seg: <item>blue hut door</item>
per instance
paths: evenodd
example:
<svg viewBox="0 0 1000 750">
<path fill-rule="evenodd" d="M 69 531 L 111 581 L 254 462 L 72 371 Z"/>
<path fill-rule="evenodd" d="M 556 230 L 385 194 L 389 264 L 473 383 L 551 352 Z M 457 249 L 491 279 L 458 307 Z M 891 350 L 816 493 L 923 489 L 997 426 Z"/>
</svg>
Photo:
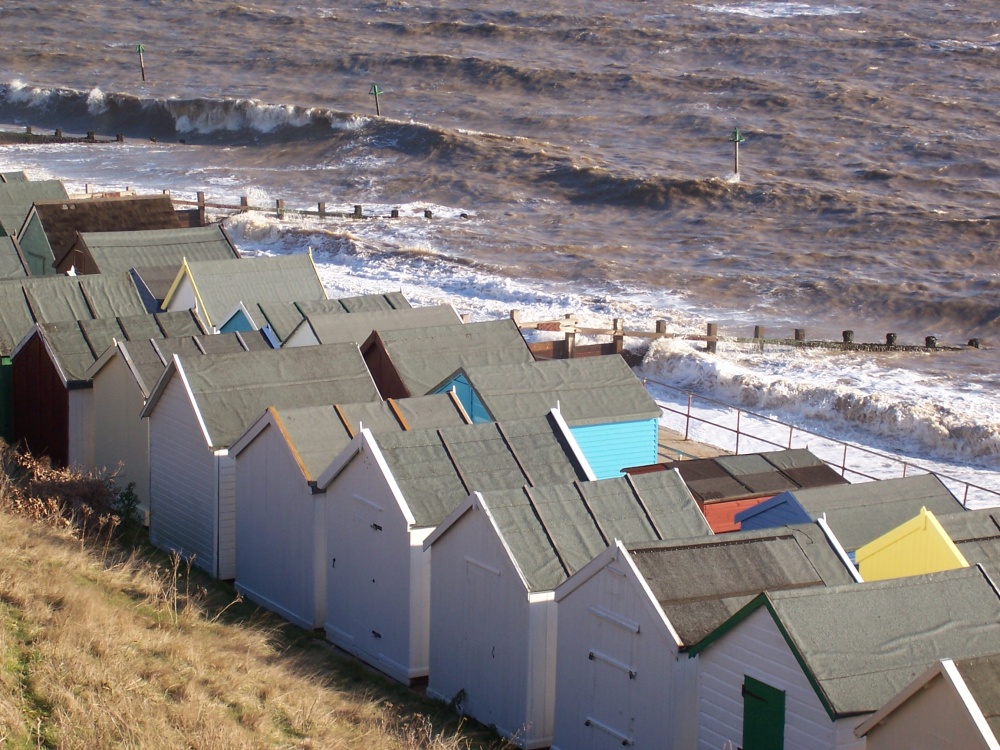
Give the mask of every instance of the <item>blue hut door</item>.
<svg viewBox="0 0 1000 750">
<path fill-rule="evenodd" d="M 783 750 L 785 715 L 785 693 L 746 675 L 742 691 L 744 706 L 743 733 L 743 750 Z"/>
</svg>

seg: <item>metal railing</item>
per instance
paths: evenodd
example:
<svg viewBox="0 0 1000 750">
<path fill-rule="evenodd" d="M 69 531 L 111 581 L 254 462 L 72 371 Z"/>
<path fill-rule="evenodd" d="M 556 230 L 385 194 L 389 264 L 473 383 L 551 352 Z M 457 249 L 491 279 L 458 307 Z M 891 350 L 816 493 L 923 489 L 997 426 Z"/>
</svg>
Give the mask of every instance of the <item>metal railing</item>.
<svg viewBox="0 0 1000 750">
<path fill-rule="evenodd" d="M 909 473 L 932 473 L 940 479 L 963 505 L 967 506 L 971 493 L 975 499 L 990 505 L 1000 505 L 1000 491 L 971 483 L 887 454 L 810 431 L 721 401 L 698 395 L 653 379 L 642 377 L 643 386 L 651 385 L 678 395 L 683 407 L 656 401 L 666 418 L 674 417 L 675 423 L 666 422 L 666 426 L 683 434 L 685 439 L 694 439 L 714 445 L 725 450 L 731 450 L 714 439 L 717 435 L 731 436 L 733 453 L 737 455 L 765 450 L 781 450 L 797 448 L 806 448 L 839 471 L 847 479 L 848 475 L 865 480 L 878 480 L 895 476 L 904 477 Z M 695 401 L 705 404 L 708 409 L 727 413 L 735 422 L 734 426 L 694 413 Z M 692 437 L 692 428 L 697 429 L 700 425 L 710 429 L 712 435 L 710 439 Z M 886 474 L 876 475 L 858 465 L 862 456 L 865 466 L 877 465 L 887 470 Z M 751 433 L 747 428 L 748 420 L 754 427 L 760 427 L 763 434 Z"/>
</svg>

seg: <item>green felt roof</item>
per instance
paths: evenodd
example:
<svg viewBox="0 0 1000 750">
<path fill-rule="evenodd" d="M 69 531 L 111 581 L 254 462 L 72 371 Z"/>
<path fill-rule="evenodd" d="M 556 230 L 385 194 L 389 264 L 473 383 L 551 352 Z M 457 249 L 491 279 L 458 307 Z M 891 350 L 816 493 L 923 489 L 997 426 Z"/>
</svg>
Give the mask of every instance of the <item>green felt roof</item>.
<svg viewBox="0 0 1000 750">
<path fill-rule="evenodd" d="M 464 415 L 454 400 L 443 394 L 404 399 L 279 410 L 278 415 L 293 447 L 304 465 L 310 481 L 315 480 L 363 427 L 377 434 L 413 429 L 424 429 L 455 426 L 466 424 Z"/>
<path fill-rule="evenodd" d="M 520 488 L 525 485 L 538 486 L 573 482 L 585 478 L 569 447 L 557 434 L 558 428 L 550 417 L 505 423 L 491 423 L 376 435 L 376 440 L 419 528 L 436 526 L 471 493 Z"/>
<path fill-rule="evenodd" d="M 13 238 L 9 236 L 0 236 L 0 278 L 5 279 L 14 279 L 27 277 L 28 273 L 21 253 Z"/>
<path fill-rule="evenodd" d="M 360 345 L 366 342 L 374 330 L 384 331 L 436 326 L 461 324 L 461 319 L 450 305 L 444 304 L 434 306 L 363 312 L 357 312 L 350 315 L 335 313 L 310 313 L 306 319 L 317 339 L 322 343 L 354 342 Z"/>
<path fill-rule="evenodd" d="M 874 712 L 941 658 L 964 659 L 1000 652 L 1000 598 L 989 579 L 977 566 L 939 573 L 868 583 L 767 593 L 758 598 L 697 646 L 700 652 L 756 608 L 766 606 L 782 630 L 831 717 L 837 718 Z"/>
<path fill-rule="evenodd" d="M 516 325 L 509 319 L 501 320 L 376 332 L 403 384 L 411 395 L 421 395 L 429 392 L 458 370 L 477 365 L 496 365 L 534 362 L 533 358 Z"/>
<path fill-rule="evenodd" d="M 463 372 L 494 420 L 520 419 L 543 415 L 558 405 L 565 420 L 572 425 L 660 418 L 661 410 L 622 358 L 618 355 L 524 362 L 514 364 L 469 366 Z"/>
<path fill-rule="evenodd" d="M 352 344 L 338 344 L 287 349 L 206 355 L 181 360 L 185 375 L 207 430 L 212 449 L 226 448 L 242 435 L 246 428 L 271 405 L 279 409 L 307 406 L 380 400 L 379 395 L 357 346 Z M 156 406 L 157 396 L 155 392 L 147 405 L 147 412 Z"/>
<path fill-rule="evenodd" d="M 75 277 L 53 276 L 0 281 L 0 353 L 8 356 L 36 322 L 43 323 L 123 316 L 144 315 L 146 311 L 128 274 L 106 276 L 100 275 Z"/>
<path fill-rule="evenodd" d="M 68 194 L 60 180 L 25 181 L 15 180 L 8 182 L 0 183 L 0 227 L 5 235 L 17 235 L 34 202 L 38 201 L 61 200 L 67 198 Z"/>
<path fill-rule="evenodd" d="M 793 491 L 792 495 L 814 519 L 825 513 L 830 526 L 846 550 L 855 550 L 914 517 L 923 506 L 938 516 L 959 511 L 963 508 L 938 478 L 930 474 L 852 484 L 834 485 Z"/>
<path fill-rule="evenodd" d="M 189 336 L 204 333 L 203 329 L 193 311 L 183 311 L 118 318 L 89 319 L 51 323 L 38 323 L 38 329 L 54 362 L 68 385 L 88 382 L 87 371 L 94 363 L 115 341 L 159 339 L 171 336 Z"/>
<path fill-rule="evenodd" d="M 237 264 L 224 260 L 189 262 L 188 267 L 206 312 L 213 325 L 221 326 L 241 302 L 252 312 L 251 305 L 261 302 L 290 302 L 302 300 L 326 300 L 326 294 L 310 255 L 302 254 L 243 258 Z"/>
<path fill-rule="evenodd" d="M 239 257 L 219 224 L 213 224 L 203 227 L 113 232 L 81 232 L 80 240 L 89 252 L 101 273 L 120 273 L 135 267 L 156 266 L 180 266 L 186 258 L 189 262 L 216 260 L 233 260 Z"/>
<path fill-rule="evenodd" d="M 710 536 L 712 532 L 694 499 L 675 472 L 658 472 L 645 475 L 484 493 L 485 502 L 527 583 L 531 592 L 552 590 L 617 540 L 639 542 L 673 538 Z"/>
<path fill-rule="evenodd" d="M 683 643 L 689 645 L 696 643 L 763 591 L 851 583 L 853 578 L 817 523 L 810 523 L 759 531 L 744 531 L 721 535 L 705 540 L 670 542 L 652 545 L 629 545 L 631 557 Z"/>
</svg>

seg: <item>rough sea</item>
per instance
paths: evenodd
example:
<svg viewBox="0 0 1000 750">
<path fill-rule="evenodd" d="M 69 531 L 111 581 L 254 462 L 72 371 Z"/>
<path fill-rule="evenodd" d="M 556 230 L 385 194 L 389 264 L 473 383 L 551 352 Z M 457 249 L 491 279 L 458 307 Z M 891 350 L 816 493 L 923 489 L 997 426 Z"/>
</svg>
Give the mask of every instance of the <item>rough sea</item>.
<svg viewBox="0 0 1000 750">
<path fill-rule="evenodd" d="M 864 2 L 669 2 L 556 0 L 550 3 L 378 2 L 360 3 L 104 0 L 100 3 L 0 0 L 0 122 L 8 127 L 125 138 L 125 143 L 0 146 L 0 170 L 63 180 L 71 191 L 132 189 L 235 205 L 245 195 L 252 205 L 348 211 L 360 203 L 368 217 L 400 211 L 400 218 L 353 220 L 250 212 L 225 223 L 245 255 L 312 252 L 331 297 L 401 289 L 415 305 L 449 302 L 474 319 L 497 318 L 519 308 L 527 321 L 577 314 L 585 323 L 651 330 L 663 318 L 672 332 L 699 334 L 716 321 L 723 337 L 749 337 L 755 325 L 782 339 L 803 327 L 809 338 L 839 341 L 845 329 L 859 342 L 881 342 L 893 331 L 901 344 L 983 342 L 980 350 L 870 354 L 721 342 L 717 355 L 681 338 L 653 344 L 638 371 L 642 375 L 1000 491 L 1000 79 L 1000 15 L 992 1 L 904 0 Z M 731 134 L 742 132 L 737 175 Z M 1000 496 L 983 496 L 970 504 L 1000 504 Z"/>
</svg>

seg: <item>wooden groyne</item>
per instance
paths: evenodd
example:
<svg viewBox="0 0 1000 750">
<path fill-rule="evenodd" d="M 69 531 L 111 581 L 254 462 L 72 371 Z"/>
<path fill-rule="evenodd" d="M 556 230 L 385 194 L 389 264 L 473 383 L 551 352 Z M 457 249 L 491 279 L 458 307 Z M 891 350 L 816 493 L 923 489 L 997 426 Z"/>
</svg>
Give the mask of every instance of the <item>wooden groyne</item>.
<svg viewBox="0 0 1000 750">
<path fill-rule="evenodd" d="M 716 353 L 719 340 L 757 346 L 762 350 L 768 345 L 792 346 L 858 352 L 942 352 L 984 348 L 980 340 L 972 337 L 966 345 L 940 344 L 935 336 L 927 336 L 922 344 L 902 344 L 895 333 L 887 333 L 884 342 L 855 342 L 853 330 L 842 331 L 842 341 L 812 340 L 807 338 L 805 329 L 795 329 L 791 338 L 766 338 L 764 325 L 755 326 L 752 336 L 720 335 L 718 324 L 709 322 L 704 335 L 667 331 L 667 320 L 656 320 L 654 330 L 625 329 L 623 319 L 614 319 L 610 327 L 600 328 L 579 325 L 576 314 L 568 314 L 559 319 L 536 321 L 523 321 L 520 310 L 512 310 L 509 315 L 522 331 L 538 331 L 562 333 L 563 339 L 535 342 L 529 345 L 537 358 L 567 358 L 616 353 L 622 354 L 626 359 L 641 358 L 652 341 L 666 338 L 705 342 L 705 351 Z M 608 337 L 610 342 L 591 344 L 577 343 L 577 336 Z M 625 348 L 625 338 L 640 339 L 642 343 L 634 350 Z"/>
<path fill-rule="evenodd" d="M 66 143 L 98 144 L 117 143 L 124 143 L 124 135 L 119 134 L 112 138 L 99 138 L 93 130 L 81 136 L 65 135 L 61 129 L 56 129 L 52 134 L 35 132 L 31 126 L 27 126 L 21 131 L 0 131 L 0 144 L 14 144 L 18 145 L 31 144 Z"/>
</svg>

